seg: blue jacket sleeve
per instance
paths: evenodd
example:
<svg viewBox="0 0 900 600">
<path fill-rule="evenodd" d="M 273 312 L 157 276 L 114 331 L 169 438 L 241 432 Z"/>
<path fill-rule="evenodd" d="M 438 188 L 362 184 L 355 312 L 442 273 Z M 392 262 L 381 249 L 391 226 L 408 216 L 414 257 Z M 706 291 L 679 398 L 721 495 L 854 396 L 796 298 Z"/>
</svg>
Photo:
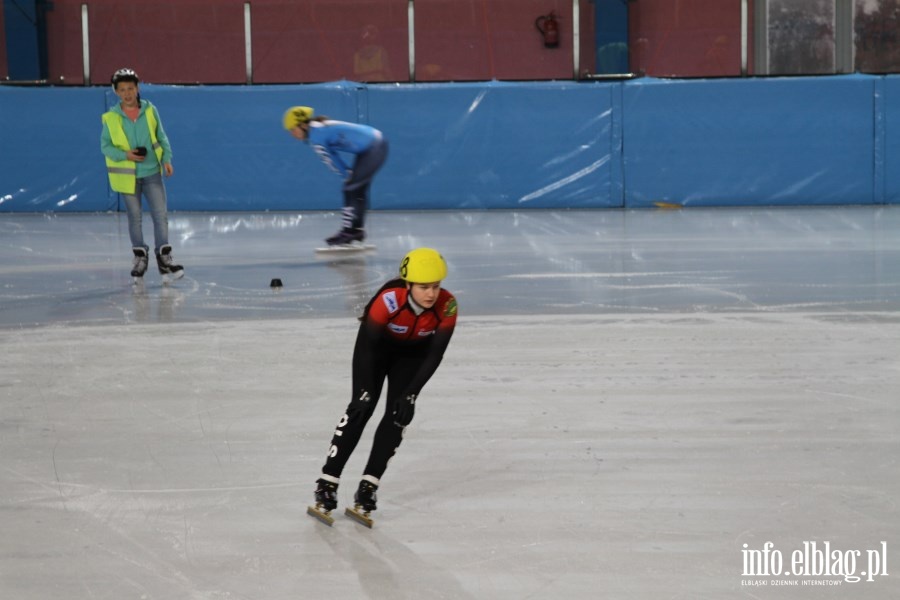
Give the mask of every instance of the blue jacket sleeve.
<svg viewBox="0 0 900 600">
<path fill-rule="evenodd" d="M 349 174 L 349 169 L 337 153 L 328 146 L 321 144 L 313 144 L 313 149 L 330 169 L 344 178 L 347 178 Z"/>
</svg>

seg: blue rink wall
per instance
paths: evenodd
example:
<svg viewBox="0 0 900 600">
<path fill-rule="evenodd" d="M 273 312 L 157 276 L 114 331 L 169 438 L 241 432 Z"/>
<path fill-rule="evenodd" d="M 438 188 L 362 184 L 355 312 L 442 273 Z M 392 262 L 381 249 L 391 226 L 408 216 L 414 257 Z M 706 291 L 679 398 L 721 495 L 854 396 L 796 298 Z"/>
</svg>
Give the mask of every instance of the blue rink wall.
<svg viewBox="0 0 900 600">
<path fill-rule="evenodd" d="M 170 210 L 198 211 L 333 210 L 341 206 L 341 180 L 326 168 L 309 148 L 290 137 L 281 127 L 281 115 L 289 105 L 306 104 L 333 118 L 372 124 L 384 131 L 390 143 L 390 157 L 372 187 L 372 209 L 485 209 L 653 207 L 660 203 L 696 206 L 883 204 L 900 202 L 900 76 L 850 75 L 802 78 L 691 80 L 644 79 L 612 82 L 493 82 L 445 84 L 364 85 L 346 81 L 315 85 L 186 87 L 142 85 L 142 95 L 157 105 L 173 147 L 175 175 L 167 181 Z M 101 114 L 117 99 L 108 88 L 29 88 L 0 86 L 0 212 L 64 212 L 125 210 L 117 195 L 109 189 L 99 145 Z"/>
</svg>

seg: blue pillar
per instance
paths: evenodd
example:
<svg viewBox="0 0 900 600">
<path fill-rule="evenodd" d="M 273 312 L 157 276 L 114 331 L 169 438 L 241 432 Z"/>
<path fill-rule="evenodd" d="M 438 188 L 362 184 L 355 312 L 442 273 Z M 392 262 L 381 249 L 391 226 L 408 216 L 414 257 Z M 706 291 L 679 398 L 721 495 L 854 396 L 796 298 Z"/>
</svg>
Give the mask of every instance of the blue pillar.
<svg viewBox="0 0 900 600">
<path fill-rule="evenodd" d="M 26 81 L 46 79 L 46 68 L 43 50 L 44 38 L 44 12 L 47 2 L 39 0 L 4 0 L 3 7 L 9 79 L 13 81 Z"/>
<path fill-rule="evenodd" d="M 629 72 L 628 48 L 628 8 L 629 0 L 594 0 L 596 18 L 595 31 L 596 73 L 601 74 L 621 74 Z"/>
</svg>

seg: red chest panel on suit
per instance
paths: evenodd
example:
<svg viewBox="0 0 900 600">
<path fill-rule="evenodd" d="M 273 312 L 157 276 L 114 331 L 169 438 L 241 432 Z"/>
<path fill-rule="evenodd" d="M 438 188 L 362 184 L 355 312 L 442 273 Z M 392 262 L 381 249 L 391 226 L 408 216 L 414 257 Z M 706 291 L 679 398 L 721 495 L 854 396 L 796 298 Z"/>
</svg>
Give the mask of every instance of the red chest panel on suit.
<svg viewBox="0 0 900 600">
<path fill-rule="evenodd" d="M 441 288 L 438 299 L 433 308 L 416 315 L 408 303 L 408 290 L 404 288 L 391 288 L 381 292 L 372 305 L 368 318 L 374 324 L 381 326 L 389 337 L 396 340 L 413 342 L 426 340 L 440 329 L 454 327 L 456 319 L 456 301 L 452 294 Z"/>
</svg>

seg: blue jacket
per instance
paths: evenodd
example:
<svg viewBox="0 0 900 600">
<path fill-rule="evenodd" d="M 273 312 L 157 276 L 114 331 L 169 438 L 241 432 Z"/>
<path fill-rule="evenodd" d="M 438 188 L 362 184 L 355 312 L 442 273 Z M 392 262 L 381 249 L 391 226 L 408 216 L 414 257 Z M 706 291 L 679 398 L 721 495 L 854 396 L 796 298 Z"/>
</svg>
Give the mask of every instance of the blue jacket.
<svg viewBox="0 0 900 600">
<path fill-rule="evenodd" d="M 328 167 L 346 179 L 349 175 L 350 167 L 343 161 L 338 152 L 344 152 L 355 155 L 361 154 L 367 151 L 377 139 L 382 138 L 382 132 L 370 126 L 333 120 L 321 121 L 310 121 L 308 141 Z"/>
<path fill-rule="evenodd" d="M 109 111 L 119 114 L 122 119 L 122 126 L 129 143 L 132 149 L 143 146 L 149 149 L 144 161 L 136 163 L 136 177 L 140 178 L 159 173 L 161 166 L 152 150 L 152 144 L 148 125 L 145 113 L 149 110 L 154 110 L 157 123 L 156 137 L 163 150 L 162 160 L 163 164 L 172 162 L 172 152 L 170 143 L 165 132 L 156 107 L 147 100 L 141 99 L 140 104 L 140 111 L 138 119 L 133 123 L 122 110 L 120 103 L 116 103 Z M 104 124 L 101 135 L 101 150 L 103 154 L 113 160 L 118 161 L 126 160 L 126 153 L 112 144 L 108 129 Z"/>
</svg>

